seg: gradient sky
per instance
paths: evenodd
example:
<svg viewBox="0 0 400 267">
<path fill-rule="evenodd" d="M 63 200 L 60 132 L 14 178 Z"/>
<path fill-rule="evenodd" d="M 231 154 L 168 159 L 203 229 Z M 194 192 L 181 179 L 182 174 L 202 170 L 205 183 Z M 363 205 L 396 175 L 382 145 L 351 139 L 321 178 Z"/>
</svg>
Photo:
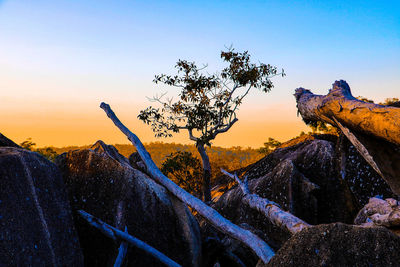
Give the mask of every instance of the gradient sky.
<svg viewBox="0 0 400 267">
<path fill-rule="evenodd" d="M 100 138 L 107 143 L 129 143 L 99 107 L 101 101 L 109 103 L 121 120 L 145 142 L 156 141 L 150 128 L 135 118 L 139 111 L 150 104 L 145 97 L 168 91 L 172 95 L 178 94 L 176 89 L 152 84 L 154 74 L 174 73 L 173 67 L 178 59 L 193 60 L 200 64 L 208 63 L 210 73 L 221 67 L 219 52 L 231 44 L 238 50 L 248 50 L 254 60 L 284 68 L 288 76 L 274 78 L 275 87 L 268 95 L 254 90 L 245 101 L 238 114 L 239 122 L 228 132 L 217 137 L 214 145 L 229 146 L 260 147 L 270 136 L 282 141 L 308 130 L 296 115 L 294 89 L 301 86 L 320 94 L 325 94 L 337 78 L 347 80 L 355 96 L 361 95 L 379 102 L 389 97 L 400 97 L 400 1 L 98 1 L 26 1 L 0 0 L 0 132 L 17 142 L 21 142 L 30 136 L 39 146 L 53 145 L 58 146 L 91 144 Z M 184 133 L 174 138 L 156 140 L 190 143 Z"/>
</svg>

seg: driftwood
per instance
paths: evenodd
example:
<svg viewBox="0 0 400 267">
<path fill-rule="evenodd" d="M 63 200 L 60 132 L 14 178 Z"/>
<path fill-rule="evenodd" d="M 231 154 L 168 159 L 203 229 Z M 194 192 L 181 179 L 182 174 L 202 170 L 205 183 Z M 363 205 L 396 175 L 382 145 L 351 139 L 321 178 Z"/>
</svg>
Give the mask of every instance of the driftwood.
<svg viewBox="0 0 400 267">
<path fill-rule="evenodd" d="M 233 179 L 237 182 L 242 191 L 244 195 L 242 201 L 248 204 L 251 208 L 255 209 L 266 216 L 273 224 L 279 227 L 284 229 L 292 234 L 295 234 L 306 228 L 312 226 L 297 217 L 281 209 L 278 204 L 265 198 L 260 197 L 256 194 L 251 194 L 248 187 L 247 178 L 244 179 L 244 181 L 240 180 L 236 174 L 232 174 L 222 169 L 221 170 L 224 174 Z"/>
<path fill-rule="evenodd" d="M 369 103 L 357 99 L 352 96 L 349 85 L 345 81 L 341 80 L 334 83 L 332 88 L 327 95 L 315 95 L 309 90 L 302 88 L 297 88 L 295 94 L 298 111 L 306 123 L 314 121 L 322 121 L 338 127 L 375 171 L 387 182 L 395 194 L 400 195 L 400 108 Z"/>
<path fill-rule="evenodd" d="M 128 138 L 136 148 L 147 169 L 147 171 L 151 178 L 162 185 L 176 197 L 194 209 L 217 229 L 233 238 L 238 240 L 244 243 L 256 253 L 265 264 L 274 256 L 273 250 L 261 239 L 253 233 L 238 226 L 232 223 L 221 215 L 218 212 L 184 190 L 174 183 L 160 171 L 151 158 L 149 154 L 138 137 L 122 124 L 111 109 L 109 105 L 104 103 L 101 103 L 100 107 L 105 111 L 107 115 L 113 122 Z"/>
<path fill-rule="evenodd" d="M 78 213 L 81 217 L 85 219 L 89 224 L 98 229 L 104 234 L 110 238 L 116 241 L 121 239 L 136 247 L 145 251 L 159 260 L 167 266 L 176 267 L 182 266 L 175 262 L 159 251 L 140 240 L 126 233 L 121 231 L 116 228 L 109 225 L 97 218 L 82 210 L 79 210 Z"/>
</svg>

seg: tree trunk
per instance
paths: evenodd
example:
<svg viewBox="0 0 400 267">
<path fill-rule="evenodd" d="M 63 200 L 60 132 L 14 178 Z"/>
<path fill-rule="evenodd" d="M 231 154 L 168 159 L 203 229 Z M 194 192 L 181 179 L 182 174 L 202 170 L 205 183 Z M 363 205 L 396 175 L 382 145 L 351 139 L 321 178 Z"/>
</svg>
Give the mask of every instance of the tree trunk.
<svg viewBox="0 0 400 267">
<path fill-rule="evenodd" d="M 253 233 L 234 224 L 222 216 L 215 210 L 181 188 L 174 183 L 160 171 L 138 137 L 122 124 L 111 109 L 109 105 L 104 103 L 101 103 L 100 107 L 105 111 L 107 115 L 113 122 L 128 138 L 136 148 L 147 169 L 149 176 L 154 180 L 165 187 L 167 190 L 183 202 L 191 207 L 195 210 L 205 219 L 218 230 L 244 243 L 257 254 L 264 263 L 268 263 L 275 254 L 273 250 L 266 243 Z"/>
<path fill-rule="evenodd" d="M 400 108 L 380 105 L 372 103 L 368 103 L 357 99 L 352 96 L 349 85 L 345 81 L 341 80 L 334 83 L 332 88 L 326 96 L 315 95 L 308 90 L 301 88 L 296 89 L 295 96 L 296 97 L 298 110 L 306 123 L 309 121 L 324 121 L 333 125 L 337 125 L 335 119 L 348 128 L 352 130 L 370 135 L 386 140 L 395 144 L 400 145 Z"/>
<path fill-rule="evenodd" d="M 349 85 L 345 81 L 341 80 L 334 83 L 332 88 L 326 96 L 315 95 L 309 90 L 302 88 L 297 88 L 295 94 L 298 110 L 306 123 L 313 121 L 321 121 L 332 124 L 339 128 L 364 158 L 374 169 L 389 185 L 395 194 L 400 195 L 400 108 L 369 103 L 354 98 L 351 93 Z"/>
<path fill-rule="evenodd" d="M 204 144 L 200 143 L 198 143 L 196 147 L 202 159 L 203 173 L 203 183 L 202 188 L 203 192 L 203 199 L 205 203 L 209 204 L 211 201 L 211 187 L 210 183 L 211 175 L 211 168 L 210 161 L 205 149 Z"/>
</svg>

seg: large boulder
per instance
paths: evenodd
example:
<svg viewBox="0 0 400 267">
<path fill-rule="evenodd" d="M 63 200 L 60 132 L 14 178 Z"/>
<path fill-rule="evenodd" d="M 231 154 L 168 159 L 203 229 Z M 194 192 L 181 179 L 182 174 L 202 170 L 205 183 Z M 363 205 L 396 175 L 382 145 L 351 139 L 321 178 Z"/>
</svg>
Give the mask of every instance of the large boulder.
<svg viewBox="0 0 400 267">
<path fill-rule="evenodd" d="M 333 143 L 325 140 L 311 140 L 286 148 L 278 149 L 250 168 L 246 174 L 250 177 L 249 186 L 250 191 L 277 203 L 285 210 L 289 212 L 311 224 L 329 223 L 338 221 L 351 223 L 358 210 L 352 195 L 345 183 L 338 177 L 334 162 L 335 150 Z M 243 192 L 236 186 L 231 189 L 221 196 L 214 206 L 222 214 L 237 224 L 245 223 L 264 233 L 263 237 L 273 248 L 278 248 L 290 237 L 289 233 L 271 224 L 269 220 L 263 215 L 242 202 Z"/>
<path fill-rule="evenodd" d="M 23 149 L 10 147 L 0 147 L 0 259 L 0 266 L 83 266 L 83 259 L 77 235 L 74 226 L 65 186 L 59 171 L 55 165 L 40 155 Z"/>
<path fill-rule="evenodd" d="M 400 238 L 395 235 L 385 228 L 381 227 L 366 228 L 339 223 L 320 225 L 308 228 L 298 233 L 288 240 L 267 265 L 260 263 L 256 266 L 271 266 L 275 267 L 294 266 L 396 266 L 400 266 Z"/>
<path fill-rule="evenodd" d="M 136 237 L 157 249 L 184 266 L 196 266 L 200 264 L 201 246 L 200 232 L 197 222 L 184 203 L 169 194 L 164 187 L 157 184 L 142 172 L 131 167 L 127 159 L 118 153 L 114 147 L 106 145 L 102 142 L 97 142 L 91 149 L 77 150 L 60 155 L 56 161 L 62 172 L 70 194 L 71 204 L 74 210 L 82 209 L 111 225 L 121 229 L 127 227 L 128 233 Z M 119 243 L 115 243 L 90 226 L 81 219 L 77 219 L 78 232 L 84 252 L 86 266 L 101 266 L 112 265 L 115 260 Z M 129 246 L 126 262 L 127 266 L 162 266 L 162 264 L 139 249 Z"/>
</svg>

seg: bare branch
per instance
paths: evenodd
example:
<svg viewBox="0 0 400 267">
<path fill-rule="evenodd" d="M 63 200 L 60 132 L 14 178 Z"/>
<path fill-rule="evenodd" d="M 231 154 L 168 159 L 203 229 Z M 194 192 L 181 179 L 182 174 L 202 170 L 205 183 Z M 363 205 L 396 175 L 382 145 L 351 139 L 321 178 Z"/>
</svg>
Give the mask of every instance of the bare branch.
<svg viewBox="0 0 400 267">
<path fill-rule="evenodd" d="M 265 198 L 262 198 L 256 194 L 251 194 L 248 188 L 247 179 L 243 182 L 238 178 L 236 174 L 234 175 L 222 169 L 220 171 L 229 177 L 237 181 L 244 195 L 242 200 L 246 203 L 252 208 L 257 210 L 263 214 L 275 225 L 279 227 L 283 228 L 292 234 L 299 232 L 304 229 L 310 227 L 310 225 L 299 218 L 281 209 L 278 204 Z"/>
<path fill-rule="evenodd" d="M 225 128 L 215 130 L 213 134 L 214 139 L 218 134 L 226 132 L 233 126 L 233 124 L 237 122 L 239 120 L 235 117 L 229 124 L 225 126 Z"/>
<path fill-rule="evenodd" d="M 198 140 L 198 138 L 196 137 L 194 137 L 193 132 L 193 130 L 188 128 L 188 131 L 190 140 L 197 142 Z"/>
<path fill-rule="evenodd" d="M 116 260 L 114 264 L 114 267 L 121 267 L 123 263 L 125 257 L 127 253 L 128 247 L 128 243 L 126 241 L 122 241 L 118 250 L 118 254 Z M 127 228 L 125 225 L 125 233 L 129 234 L 128 233 Z"/>
<path fill-rule="evenodd" d="M 178 264 L 159 251 L 140 240 L 109 225 L 97 218 L 86 212 L 82 210 L 78 210 L 78 214 L 83 218 L 91 225 L 98 229 L 104 234 L 114 240 L 122 239 L 138 248 L 140 248 L 161 261 L 163 263 L 168 266 L 174 267 L 178 267 L 182 266 Z"/>
<path fill-rule="evenodd" d="M 217 229 L 233 238 L 237 239 L 244 243 L 256 253 L 264 263 L 268 263 L 275 253 L 273 251 L 264 241 L 250 231 L 243 229 L 221 216 L 218 212 L 184 190 L 174 183 L 159 170 L 151 158 L 149 154 L 138 137 L 122 124 L 111 109 L 109 105 L 104 103 L 101 103 L 100 107 L 105 111 L 107 115 L 113 122 L 128 138 L 136 148 L 139 154 L 146 166 L 150 177 L 163 186 L 175 196 L 182 201 L 194 209 Z"/>
</svg>

